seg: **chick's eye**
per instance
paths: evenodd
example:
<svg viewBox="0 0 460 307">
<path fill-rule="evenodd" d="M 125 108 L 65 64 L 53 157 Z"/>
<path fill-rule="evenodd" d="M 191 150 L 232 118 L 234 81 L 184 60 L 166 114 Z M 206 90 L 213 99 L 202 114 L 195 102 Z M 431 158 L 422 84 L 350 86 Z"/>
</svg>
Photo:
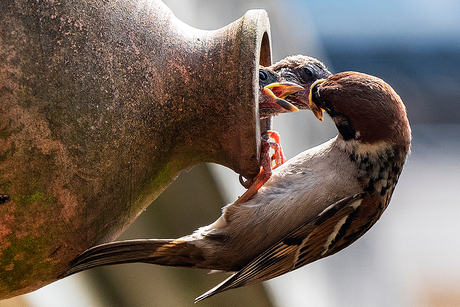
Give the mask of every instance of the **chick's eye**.
<svg viewBox="0 0 460 307">
<path fill-rule="evenodd" d="M 259 80 L 264 81 L 266 81 L 268 77 L 266 72 L 262 71 L 259 71 Z"/>
<path fill-rule="evenodd" d="M 309 78 L 313 77 L 313 72 L 311 68 L 309 67 L 304 67 L 303 69 L 303 73 L 304 77 Z"/>
</svg>

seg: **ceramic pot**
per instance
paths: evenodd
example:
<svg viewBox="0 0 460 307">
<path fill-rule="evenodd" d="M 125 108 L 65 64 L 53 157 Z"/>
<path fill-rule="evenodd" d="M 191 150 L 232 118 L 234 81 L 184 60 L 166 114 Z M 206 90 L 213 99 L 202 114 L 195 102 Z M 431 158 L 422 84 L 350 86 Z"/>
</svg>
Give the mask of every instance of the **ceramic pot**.
<svg viewBox="0 0 460 307">
<path fill-rule="evenodd" d="M 2 3 L 0 13 L 0 193 L 0 235 L 0 297 L 4 298 L 31 291 L 51 282 L 68 269 L 69 262 L 82 251 L 96 244 L 113 240 L 166 188 L 182 169 L 203 162 L 219 163 L 248 178 L 255 176 L 259 170 L 260 134 L 270 126 L 268 122 L 260 123 L 258 117 L 258 64 L 270 65 L 269 20 L 264 10 L 248 11 L 242 18 L 223 28 L 213 31 L 198 30 L 179 21 L 161 1 L 124 0 L 114 1 L 36 1 L 18 0 Z"/>
</svg>

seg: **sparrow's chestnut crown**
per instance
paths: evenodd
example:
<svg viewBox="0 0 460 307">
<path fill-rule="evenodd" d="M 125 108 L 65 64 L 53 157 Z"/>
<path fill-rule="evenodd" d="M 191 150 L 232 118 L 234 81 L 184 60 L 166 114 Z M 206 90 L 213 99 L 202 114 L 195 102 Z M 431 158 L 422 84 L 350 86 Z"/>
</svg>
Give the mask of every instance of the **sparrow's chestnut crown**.
<svg viewBox="0 0 460 307">
<path fill-rule="evenodd" d="M 356 72 L 342 72 L 334 75 L 325 80 L 320 80 L 313 84 L 310 93 L 310 103 L 319 109 L 325 110 L 332 119 L 344 140 L 354 139 L 363 143 L 373 144 L 382 141 L 397 145 L 410 145 L 410 130 L 404 104 L 398 94 L 384 81 L 376 77 Z"/>
</svg>

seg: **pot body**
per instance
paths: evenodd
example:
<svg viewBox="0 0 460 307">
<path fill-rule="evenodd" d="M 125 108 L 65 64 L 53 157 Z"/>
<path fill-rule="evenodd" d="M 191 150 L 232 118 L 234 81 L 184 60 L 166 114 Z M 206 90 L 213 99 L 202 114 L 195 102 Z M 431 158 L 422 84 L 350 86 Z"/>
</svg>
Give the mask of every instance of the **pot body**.
<svg viewBox="0 0 460 307">
<path fill-rule="evenodd" d="M 192 28 L 179 21 L 161 1 L 126 0 L 122 1 L 18 1 L 1 1 L 0 17 L 0 194 L 7 195 L 0 205 L 0 297 L 4 298 L 32 291 L 55 280 L 68 269 L 69 262 L 80 253 L 93 245 L 113 240 L 163 191 L 182 169 L 198 163 L 211 162 L 222 164 L 249 178 L 255 176 L 259 170 L 260 134 L 270 126 L 268 121 L 260 123 L 258 117 L 258 64 L 270 65 L 269 24 L 265 11 L 249 11 L 242 18 L 219 30 L 205 31 Z"/>
</svg>

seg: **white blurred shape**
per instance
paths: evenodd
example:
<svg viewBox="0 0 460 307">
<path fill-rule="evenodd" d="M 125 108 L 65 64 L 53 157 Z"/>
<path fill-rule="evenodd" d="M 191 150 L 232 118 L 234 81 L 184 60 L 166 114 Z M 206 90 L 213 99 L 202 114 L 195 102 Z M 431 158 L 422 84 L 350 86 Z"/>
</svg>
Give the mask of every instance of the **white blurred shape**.
<svg viewBox="0 0 460 307">
<path fill-rule="evenodd" d="M 24 298 L 30 307 L 83 307 L 109 307 L 108 302 L 103 299 L 99 291 L 99 287 L 84 273 L 80 273 L 60 280 L 31 293 L 24 295 Z"/>
</svg>

